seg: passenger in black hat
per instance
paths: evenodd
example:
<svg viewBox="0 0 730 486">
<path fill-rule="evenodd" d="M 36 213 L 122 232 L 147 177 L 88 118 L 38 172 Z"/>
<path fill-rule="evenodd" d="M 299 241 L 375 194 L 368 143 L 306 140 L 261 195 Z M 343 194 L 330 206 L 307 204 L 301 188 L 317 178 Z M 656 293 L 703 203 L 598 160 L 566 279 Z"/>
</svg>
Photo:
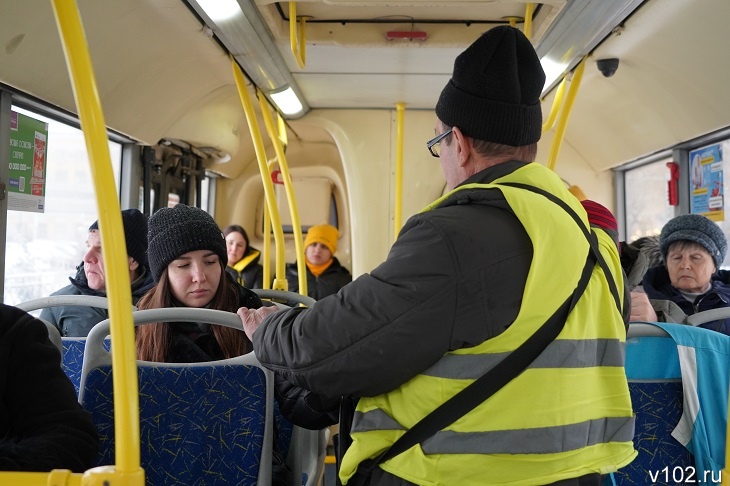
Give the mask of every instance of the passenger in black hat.
<svg viewBox="0 0 730 486">
<path fill-rule="evenodd" d="M 647 310 L 641 315 L 636 316 L 634 320 L 669 322 L 683 322 L 686 316 L 707 310 L 726 307 L 730 307 L 730 271 L 720 269 L 727 253 L 727 239 L 722 229 L 713 221 L 701 215 L 689 214 L 673 218 L 662 229 L 659 239 L 659 244 L 664 263 L 648 270 L 644 276 L 642 283 L 645 294 L 644 299 L 648 299 L 651 305 L 642 307 Z M 730 318 L 703 323 L 699 326 L 730 335 Z"/>
<path fill-rule="evenodd" d="M 122 220 L 128 257 L 128 265 L 133 305 L 154 285 L 147 263 L 147 217 L 136 209 L 127 209 L 122 211 Z M 82 263 L 78 266 L 75 278 L 69 278 L 71 284 L 50 295 L 85 295 L 106 297 L 106 276 L 104 258 L 98 220 L 90 226 L 86 244 L 88 248 Z M 44 308 L 39 317 L 53 324 L 59 329 L 62 336 L 75 337 L 85 337 L 95 324 L 108 318 L 108 310 L 99 308 L 69 305 Z"/>
<path fill-rule="evenodd" d="M 283 311 L 240 309 L 239 314 L 260 361 L 291 382 L 327 397 L 354 396 L 358 404 L 354 414 L 341 417 L 341 431 L 352 436 L 343 438 L 339 476 L 343 483 L 397 486 L 444 484 L 600 485 L 601 476 L 631 462 L 636 455 L 633 445 L 633 413 L 622 360 L 625 336 L 623 279 L 617 245 L 603 229 L 591 230 L 585 210 L 556 174 L 534 161 L 542 124 L 540 98 L 546 77 L 530 41 L 516 28 L 501 26 L 490 29 L 456 58 L 453 74 L 436 104 L 435 135 L 425 147 L 440 160 L 449 192 L 405 223 L 385 262 L 310 308 Z M 501 367 L 485 380 L 496 388 L 492 397 L 475 399 L 467 408 L 441 415 L 449 419 L 425 425 L 420 421 L 478 379 L 536 334 L 548 322 L 561 324 L 560 343 L 540 338 L 542 354 L 523 371 L 520 367 L 507 374 Z M 401 454 L 389 449 L 404 433 L 423 427 L 415 440 L 397 444 Z M 594 240 L 607 273 L 595 264 L 586 233 Z"/>
<path fill-rule="evenodd" d="M 227 260 L 226 242 L 222 233 L 212 216 L 200 208 L 179 204 L 172 208 L 162 208 L 152 215 L 149 222 L 148 238 L 149 246 L 148 252 L 149 262 L 155 285 L 137 304 L 140 309 L 175 307 L 208 308 L 233 312 L 242 306 L 259 307 L 263 304 L 256 294 L 236 283 L 225 271 Z M 252 351 L 251 343 L 243 332 L 228 327 L 192 322 L 171 324 L 163 323 L 143 325 L 137 331 L 137 350 L 139 359 L 161 362 L 202 362 L 239 356 Z"/>
<path fill-rule="evenodd" d="M 138 303 L 139 309 L 186 307 L 205 308 L 233 312 L 242 307 L 258 308 L 264 305 L 256 293 L 240 285 L 225 270 L 227 263 L 227 248 L 223 234 L 212 216 L 200 208 L 178 204 L 172 208 L 161 208 L 149 219 L 149 262 L 156 285 Z M 205 362 L 239 356 L 252 351 L 251 343 L 243 331 L 227 327 L 198 322 L 183 322 L 169 323 L 161 322 L 138 327 L 136 337 L 137 358 L 147 361 L 181 363 Z M 336 421 L 332 416 L 313 407 L 319 402 L 319 398 L 300 388 L 293 386 L 279 377 L 275 383 L 275 395 L 282 415 L 314 429 L 322 428 Z M 275 448 L 272 485 L 289 484 L 287 467 Z"/>
</svg>

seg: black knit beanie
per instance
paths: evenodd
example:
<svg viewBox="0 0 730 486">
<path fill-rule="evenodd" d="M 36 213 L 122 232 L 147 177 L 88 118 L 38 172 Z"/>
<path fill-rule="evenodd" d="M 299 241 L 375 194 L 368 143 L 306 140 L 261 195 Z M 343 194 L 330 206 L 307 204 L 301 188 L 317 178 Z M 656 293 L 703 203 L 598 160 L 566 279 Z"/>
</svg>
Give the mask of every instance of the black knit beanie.
<svg viewBox="0 0 730 486">
<path fill-rule="evenodd" d="M 127 254 L 133 258 L 142 267 L 147 263 L 147 234 L 148 228 L 146 216 L 137 209 L 126 209 L 121 212 L 127 250 Z M 89 231 L 98 230 L 98 219 L 89 227 Z"/>
<path fill-rule="evenodd" d="M 512 146 L 523 146 L 535 143 L 540 139 L 542 128 L 542 116 L 539 98 L 545 82 L 545 75 L 533 46 L 520 30 L 509 26 L 498 26 L 486 32 L 456 58 L 452 77 L 442 92 L 436 106 L 436 114 L 445 125 L 459 128 L 465 135 L 480 140 Z"/>
<path fill-rule="evenodd" d="M 213 218 L 204 210 L 182 204 L 178 204 L 172 208 L 161 208 L 150 217 L 148 234 L 149 250 L 149 262 L 154 280 L 158 282 L 165 268 L 175 259 L 188 252 L 200 250 L 210 250 L 217 254 L 225 267 L 227 263 L 226 243 L 223 234 Z"/>
</svg>

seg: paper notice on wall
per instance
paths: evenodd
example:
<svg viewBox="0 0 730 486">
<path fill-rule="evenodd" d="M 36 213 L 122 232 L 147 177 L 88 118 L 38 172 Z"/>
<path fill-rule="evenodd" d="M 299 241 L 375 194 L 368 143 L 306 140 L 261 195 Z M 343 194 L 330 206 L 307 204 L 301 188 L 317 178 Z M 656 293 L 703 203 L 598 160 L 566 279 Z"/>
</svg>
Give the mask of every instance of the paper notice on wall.
<svg viewBox="0 0 730 486">
<path fill-rule="evenodd" d="M 11 110 L 9 174 L 8 195 L 8 209 L 12 210 L 34 212 L 44 212 L 45 200 L 47 154 L 48 136 L 48 124 Z"/>
<path fill-rule="evenodd" d="M 703 215 L 715 221 L 724 221 L 724 192 L 723 151 L 720 144 L 715 144 L 698 149 L 689 152 L 690 174 L 690 199 L 691 213 Z"/>
</svg>

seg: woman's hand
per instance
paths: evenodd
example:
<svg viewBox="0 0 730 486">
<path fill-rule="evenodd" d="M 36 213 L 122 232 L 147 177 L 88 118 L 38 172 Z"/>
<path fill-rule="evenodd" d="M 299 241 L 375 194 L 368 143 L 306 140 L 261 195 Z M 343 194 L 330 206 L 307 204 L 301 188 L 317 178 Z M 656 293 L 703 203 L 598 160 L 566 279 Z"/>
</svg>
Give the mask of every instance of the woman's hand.
<svg viewBox="0 0 730 486">
<path fill-rule="evenodd" d="M 279 310 L 275 305 L 270 307 L 261 307 L 257 309 L 251 309 L 244 307 L 238 309 L 237 314 L 241 319 L 246 334 L 251 342 L 253 342 L 253 335 L 265 318 L 269 315 Z"/>
<path fill-rule="evenodd" d="M 630 322 L 637 321 L 657 322 L 658 320 L 657 315 L 652 306 L 647 296 L 644 292 L 636 291 L 631 291 L 631 301 Z"/>
</svg>

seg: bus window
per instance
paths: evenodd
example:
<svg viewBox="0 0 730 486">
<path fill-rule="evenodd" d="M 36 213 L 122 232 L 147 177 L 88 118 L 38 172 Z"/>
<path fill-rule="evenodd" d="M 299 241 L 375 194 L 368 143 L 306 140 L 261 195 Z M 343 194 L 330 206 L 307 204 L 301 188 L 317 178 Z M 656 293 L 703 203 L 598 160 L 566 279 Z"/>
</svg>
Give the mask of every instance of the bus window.
<svg viewBox="0 0 730 486">
<path fill-rule="evenodd" d="M 668 204 L 668 190 L 669 170 L 666 165 L 672 159 L 663 159 L 658 161 L 627 170 L 624 175 L 625 179 L 626 223 L 626 241 L 631 242 L 642 236 L 658 235 L 665 223 L 675 216 L 675 207 Z"/>
<path fill-rule="evenodd" d="M 75 268 L 83 259 L 88 228 L 98 217 L 90 166 L 83 135 L 79 129 L 14 106 L 12 110 L 48 123 L 47 166 L 45 202 L 44 213 L 39 213 L 9 210 L 8 215 L 4 303 L 14 305 L 29 300 L 44 297 L 69 284 L 68 277 L 75 275 Z M 118 192 L 121 160 L 121 144 L 110 141 L 109 146 Z"/>
<path fill-rule="evenodd" d="M 330 179 L 323 177 L 303 177 L 299 178 L 293 178 L 292 183 L 299 213 L 303 234 L 310 226 L 327 223 L 339 229 L 339 222 L 336 198 L 334 192 L 335 185 Z M 291 217 L 285 191 L 283 184 L 276 184 L 275 189 L 278 207 L 280 212 L 282 227 L 286 234 L 293 234 Z"/>
</svg>

